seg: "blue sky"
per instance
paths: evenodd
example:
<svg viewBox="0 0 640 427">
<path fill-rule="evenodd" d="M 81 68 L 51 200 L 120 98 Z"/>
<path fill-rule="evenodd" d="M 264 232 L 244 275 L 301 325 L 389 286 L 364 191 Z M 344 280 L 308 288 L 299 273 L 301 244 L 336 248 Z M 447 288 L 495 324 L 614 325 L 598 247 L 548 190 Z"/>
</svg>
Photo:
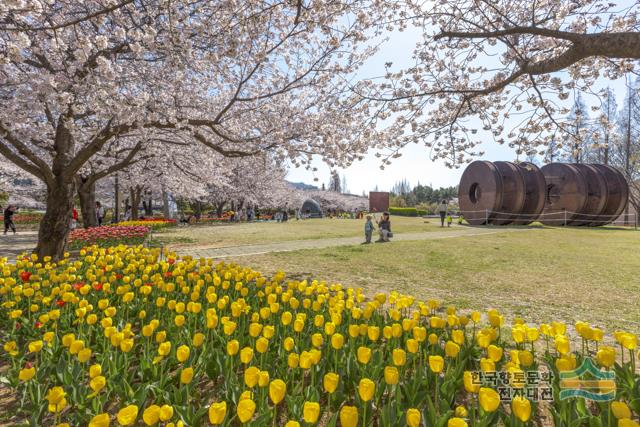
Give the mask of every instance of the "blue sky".
<svg viewBox="0 0 640 427">
<path fill-rule="evenodd" d="M 373 190 L 376 186 L 382 191 L 388 191 L 398 181 L 406 178 L 412 185 L 419 183 L 440 187 L 457 185 L 465 167 L 454 169 L 447 168 L 441 160 L 435 162 L 430 159 L 428 149 L 423 145 L 412 145 L 403 149 L 401 158 L 393 159 L 391 165 L 387 165 L 384 170 L 380 169 L 381 161 L 371 152 L 362 160 L 345 169 L 339 169 L 339 173 L 345 176 L 349 192 L 356 194 Z M 413 50 L 417 41 L 421 40 L 421 32 L 411 26 L 405 32 L 394 32 L 389 36 L 390 40 L 383 45 L 378 53 L 371 58 L 360 71 L 360 75 L 366 78 L 383 76 L 385 71 L 384 66 L 385 62 L 393 62 L 393 70 L 412 65 Z M 317 158 L 312 165 L 318 169 L 313 173 L 302 168 L 290 168 L 287 180 L 295 182 L 303 182 L 319 186 L 329 182 L 330 168 Z M 481 159 L 490 160 L 515 160 L 516 156 L 515 152 L 507 146 L 502 146 L 489 139 L 480 149 L 486 153 Z M 614 90 L 619 107 L 623 101 L 625 93 L 625 84 L 624 79 L 613 81 L 602 79 L 597 84 L 594 91 L 609 86 Z M 588 107 L 597 103 L 596 97 L 582 96 Z"/>
</svg>

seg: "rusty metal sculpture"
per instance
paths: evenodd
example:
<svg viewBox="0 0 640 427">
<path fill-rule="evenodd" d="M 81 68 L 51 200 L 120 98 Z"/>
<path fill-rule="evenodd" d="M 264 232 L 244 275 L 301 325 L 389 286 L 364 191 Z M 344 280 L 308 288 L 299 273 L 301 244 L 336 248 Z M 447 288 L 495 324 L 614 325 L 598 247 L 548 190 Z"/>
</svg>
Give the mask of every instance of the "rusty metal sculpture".
<svg viewBox="0 0 640 427">
<path fill-rule="evenodd" d="M 495 225 L 525 225 L 537 220 L 547 225 L 595 226 L 611 223 L 624 211 L 628 200 L 628 185 L 623 175 L 616 169 L 607 165 L 550 163 L 541 169 L 530 163 L 475 161 L 470 164 L 464 172 L 459 185 L 459 202 L 461 211 L 467 221 L 472 225 L 490 224 Z"/>
</svg>

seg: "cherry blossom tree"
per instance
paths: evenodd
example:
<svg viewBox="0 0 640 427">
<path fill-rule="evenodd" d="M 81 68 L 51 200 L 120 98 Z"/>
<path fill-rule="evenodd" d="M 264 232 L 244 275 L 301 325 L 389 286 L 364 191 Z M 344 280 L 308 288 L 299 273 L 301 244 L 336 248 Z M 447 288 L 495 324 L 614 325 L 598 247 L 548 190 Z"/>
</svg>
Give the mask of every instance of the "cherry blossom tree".
<svg viewBox="0 0 640 427">
<path fill-rule="evenodd" d="M 176 0 L 172 1 L 36 0 L 10 0 L 0 5 L 0 154 L 43 182 L 47 189 L 47 209 L 40 227 L 36 254 L 59 257 L 64 249 L 74 193 L 94 177 L 112 173 L 127 167 L 159 131 L 180 134 L 224 156 L 239 157 L 269 151 L 280 159 L 289 158 L 297 165 L 307 165 L 312 155 L 318 155 L 333 163 L 346 165 L 361 156 L 374 143 L 370 123 L 363 118 L 367 105 L 348 91 L 352 74 L 375 49 L 367 45 L 367 29 L 376 23 L 383 12 L 378 5 L 356 0 L 317 0 L 288 2 Z M 96 163 L 114 143 L 113 154 L 122 148 L 116 141 L 133 141 L 122 155 L 101 166 Z"/>
<path fill-rule="evenodd" d="M 571 107 L 565 101 L 573 91 L 591 92 L 599 78 L 615 79 L 626 73 L 637 71 L 640 54 L 640 3 L 593 0 L 564 1 L 560 0 L 537 1 L 521 0 L 455 0 L 439 1 L 409 0 L 407 7 L 400 12 L 401 22 L 414 24 L 425 34 L 414 50 L 414 65 L 398 71 L 389 62 L 384 82 L 369 80 L 356 85 L 355 91 L 376 104 L 375 113 L 378 121 L 394 120 L 387 138 L 396 144 L 383 160 L 387 162 L 409 143 L 425 143 L 431 150 L 432 158 L 444 159 L 447 166 L 457 166 L 482 153 L 478 145 L 488 138 L 510 146 L 520 154 L 531 155 L 550 143 L 556 130 L 571 133 L 565 122 Z"/>
</svg>

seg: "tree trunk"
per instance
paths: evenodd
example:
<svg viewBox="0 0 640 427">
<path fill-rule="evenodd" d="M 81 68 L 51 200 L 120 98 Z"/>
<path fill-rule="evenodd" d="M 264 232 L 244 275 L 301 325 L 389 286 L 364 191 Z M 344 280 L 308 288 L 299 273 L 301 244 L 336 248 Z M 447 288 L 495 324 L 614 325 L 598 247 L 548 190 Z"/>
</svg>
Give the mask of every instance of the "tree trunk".
<svg viewBox="0 0 640 427">
<path fill-rule="evenodd" d="M 225 207 L 225 202 L 221 202 L 217 204 L 216 209 L 216 213 L 218 218 L 221 218 L 223 213 L 224 205 Z"/>
<path fill-rule="evenodd" d="M 169 197 L 167 192 L 163 190 L 162 192 L 163 206 L 163 217 L 166 219 L 170 219 L 169 202 Z"/>
<path fill-rule="evenodd" d="M 153 203 L 152 196 L 152 190 L 147 193 L 148 198 L 147 201 L 143 201 L 143 204 L 146 216 L 153 216 L 153 210 L 152 201 Z"/>
<path fill-rule="evenodd" d="M 41 221 L 38 236 L 38 243 L 35 249 L 35 253 L 41 258 L 45 256 L 50 256 L 55 260 L 62 259 L 68 235 L 70 231 L 70 224 L 72 215 L 74 195 L 76 190 L 74 180 L 66 181 L 58 178 L 54 185 L 47 187 L 47 200 L 45 213 Z"/>
<path fill-rule="evenodd" d="M 97 221 L 95 205 L 96 202 L 95 197 L 95 182 L 84 177 L 77 177 L 76 183 L 77 189 L 77 193 L 79 198 L 83 224 L 84 228 L 94 227 L 98 225 Z"/>
<path fill-rule="evenodd" d="M 142 189 L 139 185 L 135 187 L 130 187 L 131 209 L 131 219 L 136 221 L 139 217 L 139 206 Z"/>
</svg>

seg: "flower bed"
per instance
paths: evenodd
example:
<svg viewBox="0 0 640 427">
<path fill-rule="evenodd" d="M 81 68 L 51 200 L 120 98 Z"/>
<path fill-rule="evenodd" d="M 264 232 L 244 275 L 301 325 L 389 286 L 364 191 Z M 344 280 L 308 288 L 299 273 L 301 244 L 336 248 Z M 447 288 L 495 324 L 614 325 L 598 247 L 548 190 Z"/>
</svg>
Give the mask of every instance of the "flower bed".
<svg viewBox="0 0 640 427">
<path fill-rule="evenodd" d="M 12 218 L 13 222 L 18 225 L 23 224 L 39 224 L 42 219 L 43 215 L 42 213 L 15 213 Z M 0 218 L 3 222 L 4 218 L 4 215 L 0 215 Z"/>
<path fill-rule="evenodd" d="M 176 220 L 171 219 L 155 218 L 146 218 L 146 219 L 123 221 L 112 225 L 113 226 L 144 226 L 156 230 L 177 225 L 176 224 Z"/>
<path fill-rule="evenodd" d="M 70 249 L 79 249 L 83 247 L 95 244 L 105 247 L 121 244 L 137 245 L 143 243 L 145 239 L 150 231 L 150 227 L 141 225 L 110 225 L 108 226 L 95 227 L 84 229 L 76 229 L 71 231 L 68 238 L 68 245 Z"/>
<path fill-rule="evenodd" d="M 559 321 L 534 327 L 517 318 L 510 327 L 498 311 L 462 312 L 433 300 L 423 301 L 395 293 L 367 298 L 362 291 L 318 281 L 288 281 L 282 272 L 269 279 L 257 272 L 231 264 L 215 264 L 209 259 L 179 259 L 171 255 L 161 260 L 157 249 L 120 246 L 82 250 L 78 260 L 65 259 L 57 265 L 24 257 L 15 264 L 0 263 L 3 273 L 0 285 L 0 328 L 4 349 L 1 358 L 9 367 L 3 374 L 16 395 L 20 415 L 35 425 L 65 424 L 97 426 L 118 425 L 207 425 L 296 426 L 303 425 L 354 426 L 489 426 L 493 425 L 520 426 L 539 420 L 541 412 L 556 425 L 634 426 L 640 412 L 640 376 L 635 370 L 637 335 L 619 331 L 609 338 L 599 329 L 578 321 L 575 336 Z M 588 403 L 581 397 L 561 398 L 561 391 L 580 390 L 579 379 L 560 379 L 560 372 L 569 372 L 589 359 L 595 364 L 589 375 L 615 376 L 614 402 Z M 595 381 L 603 395 L 610 390 L 612 380 Z M 554 399 L 545 405 L 536 402 L 544 397 Z M 617 343 L 618 349 L 604 344 L 607 340 Z"/>
</svg>

